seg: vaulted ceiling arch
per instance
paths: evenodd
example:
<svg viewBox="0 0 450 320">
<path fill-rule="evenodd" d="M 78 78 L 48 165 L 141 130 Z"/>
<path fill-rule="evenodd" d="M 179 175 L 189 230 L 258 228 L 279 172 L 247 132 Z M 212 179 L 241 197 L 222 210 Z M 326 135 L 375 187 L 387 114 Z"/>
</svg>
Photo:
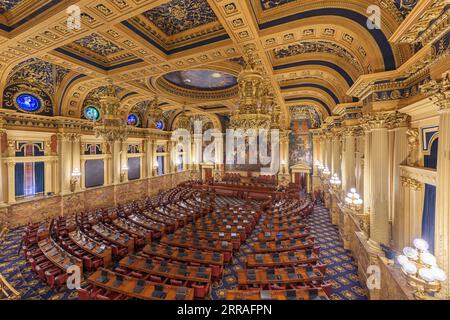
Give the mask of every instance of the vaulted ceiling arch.
<svg viewBox="0 0 450 320">
<path fill-rule="evenodd" d="M 308 26 L 314 25 L 318 23 L 322 23 L 325 17 L 330 26 L 337 29 L 344 28 L 348 30 L 354 30 L 355 33 L 360 34 L 364 42 L 375 42 L 378 49 L 371 54 L 382 58 L 384 70 L 391 70 L 395 69 L 397 65 L 401 64 L 400 53 L 398 50 L 392 48 L 388 40 L 389 34 L 384 34 L 382 30 L 377 29 L 369 30 L 366 25 L 367 17 L 361 13 L 347 9 L 341 8 L 323 8 L 300 12 L 277 19 L 272 20 L 259 24 L 262 35 L 274 32 L 286 31 L 286 24 L 288 24 L 288 30 L 294 30 L 300 28 L 308 30 Z"/>
<path fill-rule="evenodd" d="M 328 79 L 334 79 L 338 82 L 334 85 L 342 90 L 347 91 L 351 86 L 353 79 L 347 75 L 345 76 L 335 69 L 333 65 L 312 63 L 310 64 L 305 64 L 301 66 L 296 66 L 291 68 L 276 70 L 275 73 L 277 75 L 288 75 L 294 73 L 301 75 L 303 75 L 299 77 L 309 77 L 309 75 L 314 74 L 322 79 L 327 79 L 326 81 L 329 82 Z"/>
<path fill-rule="evenodd" d="M 375 71 L 384 71 L 384 63 L 381 54 L 367 54 L 370 53 L 379 52 L 379 48 L 375 40 L 360 33 L 356 25 L 350 25 L 344 19 L 340 25 L 323 24 L 323 19 L 319 17 L 307 19 L 299 28 L 286 30 L 280 29 L 281 31 L 273 33 L 271 28 L 267 35 L 261 38 L 269 55 L 275 64 L 279 63 L 277 57 L 278 52 L 290 54 L 298 59 L 304 54 L 301 49 L 306 53 L 311 52 L 319 53 L 324 52 L 332 53 L 337 56 L 346 56 L 346 58 L 354 60 L 356 64 L 362 66 L 360 73 L 369 73 Z"/>
<path fill-rule="evenodd" d="M 305 103 L 315 104 L 315 106 L 319 107 L 322 113 L 325 117 L 324 118 L 331 115 L 332 113 L 329 106 L 323 101 L 319 98 L 313 97 L 309 97 L 306 96 L 302 97 L 298 97 L 294 99 L 290 100 L 287 100 L 286 102 L 288 106 L 292 104 Z"/>
</svg>

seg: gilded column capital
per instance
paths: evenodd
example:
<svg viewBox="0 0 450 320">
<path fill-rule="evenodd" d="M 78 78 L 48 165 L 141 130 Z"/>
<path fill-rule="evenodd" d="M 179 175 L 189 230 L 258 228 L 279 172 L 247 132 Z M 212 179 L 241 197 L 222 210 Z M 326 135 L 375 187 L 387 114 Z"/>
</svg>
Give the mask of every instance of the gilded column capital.
<svg viewBox="0 0 450 320">
<path fill-rule="evenodd" d="M 390 114 L 389 112 L 371 112 L 373 113 L 364 114 L 362 118 L 360 119 L 360 123 L 363 127 L 366 130 L 383 129 L 388 127 L 388 122 Z"/>
<path fill-rule="evenodd" d="M 423 84 L 420 88 L 421 92 L 427 96 L 432 102 L 438 106 L 441 112 L 450 112 L 450 70 L 444 74 L 443 79 L 437 80 L 430 80 Z"/>
<path fill-rule="evenodd" d="M 408 126 L 410 117 L 406 114 L 395 111 L 396 112 L 388 111 L 382 112 L 373 112 L 365 115 L 361 118 L 360 123 L 364 130 L 386 129 L 390 129 L 397 128 L 403 126 Z"/>
<path fill-rule="evenodd" d="M 280 130 L 280 141 L 285 141 L 289 139 L 289 137 L 291 130 Z"/>
<path fill-rule="evenodd" d="M 403 186 L 411 189 L 415 191 L 419 191 L 422 189 L 423 185 L 421 182 L 415 179 L 409 177 L 401 176 L 401 182 Z"/>
<path fill-rule="evenodd" d="M 390 129 L 392 129 L 409 126 L 410 118 L 410 116 L 404 113 L 403 113 L 396 111 L 392 113 L 391 113 L 388 118 L 387 120 L 387 124 Z"/>
</svg>

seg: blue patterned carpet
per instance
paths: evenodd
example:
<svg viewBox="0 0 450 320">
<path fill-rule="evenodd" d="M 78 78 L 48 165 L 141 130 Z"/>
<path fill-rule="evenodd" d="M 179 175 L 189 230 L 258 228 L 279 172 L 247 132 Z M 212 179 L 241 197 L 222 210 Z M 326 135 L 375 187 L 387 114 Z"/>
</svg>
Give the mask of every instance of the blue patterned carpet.
<svg viewBox="0 0 450 320">
<path fill-rule="evenodd" d="M 317 205 L 309 219 L 309 224 L 311 228 L 311 233 L 316 236 L 316 245 L 321 247 L 320 258 L 320 262 L 328 264 L 327 273 L 324 280 L 331 283 L 333 288 L 333 292 L 330 298 L 333 300 L 365 300 L 367 299 L 365 290 L 361 287 L 357 273 L 357 267 L 348 251 L 344 249 L 336 226 L 332 225 L 329 210 L 321 205 Z M 223 280 L 213 285 L 212 295 L 212 299 L 217 299 L 223 297 L 226 289 L 233 289 L 237 287 L 237 270 L 243 269 L 246 255 L 252 253 L 252 248 L 251 244 L 256 241 L 260 226 L 258 224 L 253 232 L 246 242 L 242 244 L 239 253 L 234 255 L 233 264 L 225 267 Z M 217 200 L 220 205 L 225 203 L 238 204 L 237 199 L 218 197 Z"/>
<path fill-rule="evenodd" d="M 12 285 L 20 294 L 22 300 L 71 300 L 79 298 L 76 292 L 65 288 L 63 288 L 60 292 L 52 290 L 43 282 L 39 278 L 32 270 L 30 265 L 27 264 L 26 261 L 21 252 L 18 254 L 21 243 L 24 228 L 20 227 L 12 230 L 8 233 L 4 243 L 0 247 L 0 272 Z"/>
<path fill-rule="evenodd" d="M 358 300 L 367 299 L 365 292 L 359 283 L 356 266 L 350 254 L 344 249 L 338 233 L 337 227 L 332 225 L 329 210 L 318 204 L 309 219 L 312 234 L 316 235 L 316 244 L 321 247 L 321 262 L 328 264 L 325 280 L 332 283 L 333 292 L 330 298 L 334 300 Z M 66 289 L 54 291 L 44 284 L 26 263 L 22 253 L 18 254 L 22 238 L 23 228 L 17 228 L 9 232 L 5 241 L 0 247 L 0 273 L 21 293 L 21 299 L 32 300 L 68 300 L 77 299 L 77 292 Z M 237 270 L 243 268 L 246 254 L 252 253 L 252 243 L 256 241 L 256 236 L 260 227 L 257 225 L 251 236 L 241 246 L 240 252 L 233 257 L 233 264 L 225 267 L 223 280 L 213 284 L 211 298 L 216 299 L 223 297 L 226 289 L 232 289 L 237 287 Z M 243 204 L 240 200 L 232 198 L 217 197 L 218 206 L 227 204 L 236 205 Z"/>
</svg>

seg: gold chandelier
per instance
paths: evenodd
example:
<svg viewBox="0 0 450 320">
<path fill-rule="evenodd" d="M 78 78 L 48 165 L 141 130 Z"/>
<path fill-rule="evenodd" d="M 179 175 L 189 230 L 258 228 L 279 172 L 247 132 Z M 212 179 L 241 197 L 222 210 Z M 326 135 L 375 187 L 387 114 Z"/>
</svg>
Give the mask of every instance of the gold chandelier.
<svg viewBox="0 0 450 320">
<path fill-rule="evenodd" d="M 230 128 L 246 130 L 251 129 L 264 129 L 268 130 L 272 129 L 279 128 L 280 110 L 274 101 L 274 96 L 269 90 L 269 86 L 265 81 L 263 76 L 260 71 L 255 68 L 255 63 L 251 52 L 248 52 L 244 68 L 238 76 L 239 100 L 238 105 L 232 113 L 230 120 Z"/>
<path fill-rule="evenodd" d="M 150 120 L 153 125 L 156 125 L 156 122 L 160 120 L 163 116 L 163 111 L 159 105 L 159 102 L 158 97 L 155 97 L 153 101 L 151 103 L 148 109 L 148 116 Z"/>
<path fill-rule="evenodd" d="M 99 105 L 102 116 L 102 122 L 96 123 L 94 125 L 94 129 L 97 137 L 102 137 L 106 142 L 122 141 L 126 140 L 128 136 L 128 131 L 126 121 L 121 117 L 120 110 L 120 99 L 116 96 L 115 89 L 112 82 L 112 79 L 108 79 L 108 84 L 106 87 L 105 94 L 99 98 Z"/>
</svg>

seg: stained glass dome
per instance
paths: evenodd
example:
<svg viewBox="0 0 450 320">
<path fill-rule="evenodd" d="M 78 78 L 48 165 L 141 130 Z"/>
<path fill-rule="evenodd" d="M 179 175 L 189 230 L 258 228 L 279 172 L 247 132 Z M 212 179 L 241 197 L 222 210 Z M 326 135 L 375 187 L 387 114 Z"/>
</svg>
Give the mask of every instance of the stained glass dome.
<svg viewBox="0 0 450 320">
<path fill-rule="evenodd" d="M 161 130 L 164 129 L 164 125 L 163 121 L 160 120 L 156 122 L 155 126 L 156 128 Z"/>
<path fill-rule="evenodd" d="M 36 96 L 31 94 L 25 93 L 21 94 L 19 94 L 16 98 L 16 102 L 18 107 L 24 111 L 27 112 L 35 112 L 41 109 L 42 105 L 42 103 L 40 99 Z"/>
<path fill-rule="evenodd" d="M 135 114 L 129 114 L 128 117 L 127 121 L 128 125 L 135 126 L 139 125 L 139 117 Z"/>
<path fill-rule="evenodd" d="M 100 112 L 99 111 L 96 107 L 90 106 L 88 106 L 85 110 L 85 114 L 86 118 L 95 121 L 99 120 L 100 116 Z"/>
</svg>

